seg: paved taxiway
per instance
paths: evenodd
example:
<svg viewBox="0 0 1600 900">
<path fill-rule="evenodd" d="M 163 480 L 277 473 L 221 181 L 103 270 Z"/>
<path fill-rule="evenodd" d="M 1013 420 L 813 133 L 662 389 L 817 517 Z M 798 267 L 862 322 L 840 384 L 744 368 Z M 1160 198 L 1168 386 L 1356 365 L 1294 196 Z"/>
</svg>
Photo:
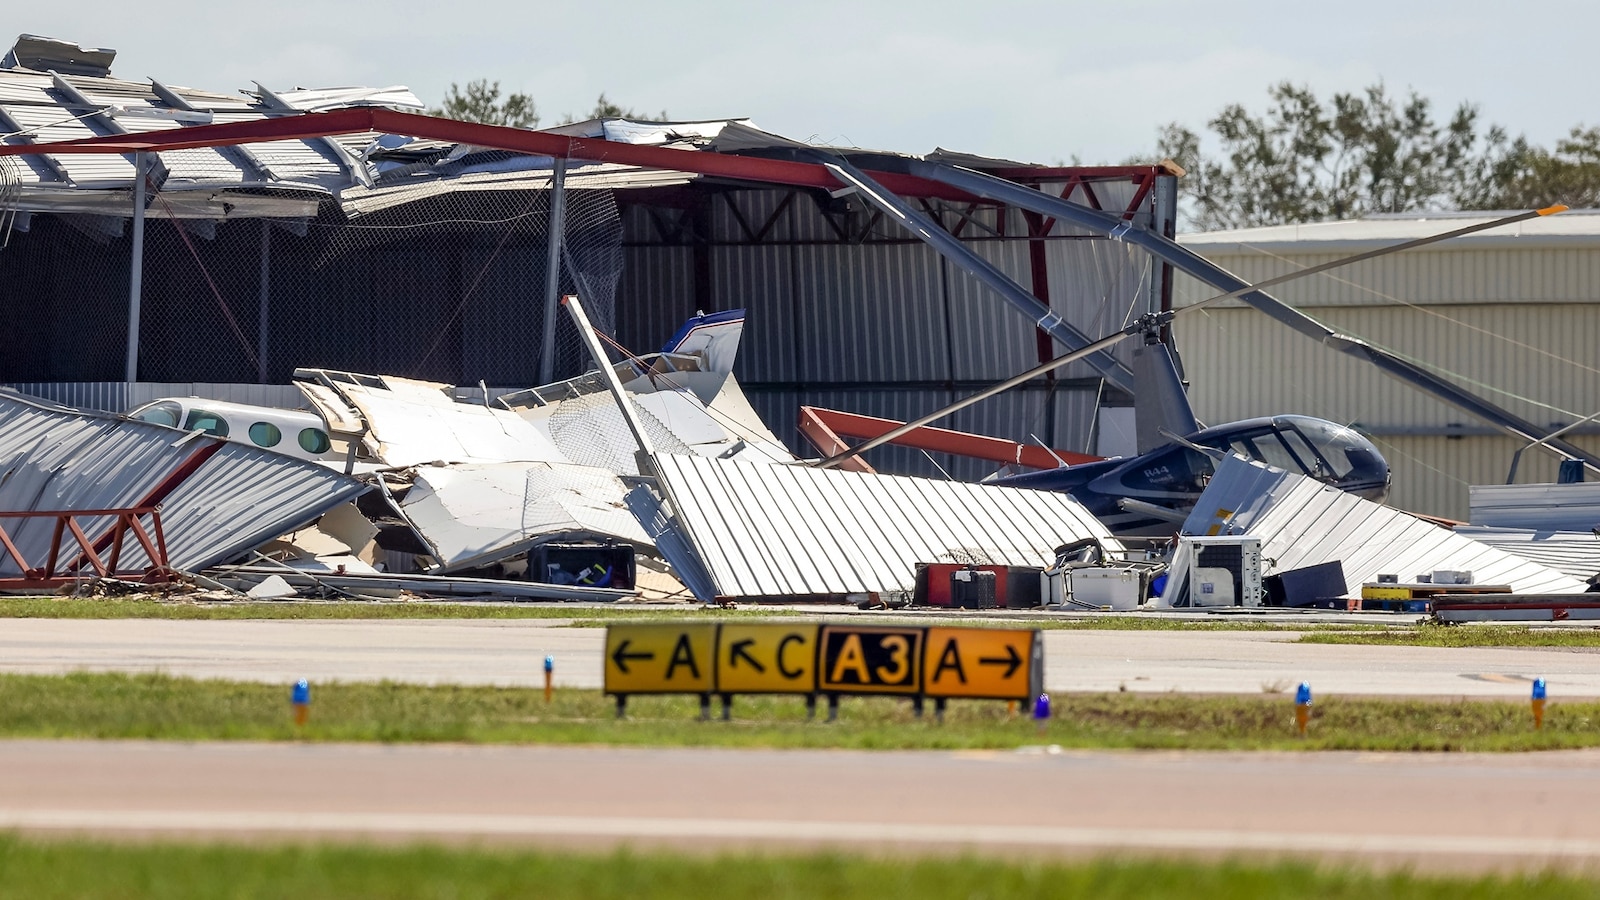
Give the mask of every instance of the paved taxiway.
<svg viewBox="0 0 1600 900">
<path fill-rule="evenodd" d="M 600 687 L 603 628 L 571 627 L 563 620 L 251 620 L 227 621 L 0 619 L 0 672 L 57 673 L 78 670 L 167 673 L 172 675 L 284 683 L 303 677 L 318 681 L 394 681 L 534 686 L 542 683 L 542 659 L 554 655 L 558 685 Z M 1305 679 L 1322 695 L 1348 694 L 1524 698 L 1532 677 L 1545 676 L 1555 697 L 1600 697 L 1600 652 L 1588 649 L 1435 648 L 1297 644 L 1293 632 L 1137 631 L 1058 630 L 1045 632 L 1047 688 L 1054 691 L 1118 691 L 1249 693 L 1285 689 Z"/>
<path fill-rule="evenodd" d="M 1600 751 L 1505 755 L 1145 753 L 762 751 L 569 747 L 398 746 L 56 741 L 0 741 L 0 827 L 39 832 L 234 837 L 493 840 L 598 847 L 665 844 L 706 849 L 836 846 L 930 852 L 956 846 L 990 852 L 1080 853 L 1108 849 L 1148 852 L 1357 855 L 1364 860 L 1457 869 L 1600 864 Z"/>
</svg>

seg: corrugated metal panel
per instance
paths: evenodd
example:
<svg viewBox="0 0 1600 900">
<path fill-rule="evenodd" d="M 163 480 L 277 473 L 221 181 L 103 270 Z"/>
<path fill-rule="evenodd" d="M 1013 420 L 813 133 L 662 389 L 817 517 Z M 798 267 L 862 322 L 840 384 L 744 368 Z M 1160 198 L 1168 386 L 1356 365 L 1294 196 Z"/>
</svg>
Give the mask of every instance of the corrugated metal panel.
<svg viewBox="0 0 1600 900">
<path fill-rule="evenodd" d="M 1592 302 L 1600 298 L 1600 239 L 1593 248 L 1516 247 L 1478 249 L 1462 248 L 1412 251 L 1348 266 L 1271 289 L 1274 296 L 1293 306 L 1384 306 L 1399 302 L 1433 305 L 1574 302 Z M 1252 283 L 1339 258 L 1341 254 L 1309 252 L 1316 247 L 1298 252 L 1246 255 L 1211 253 L 1195 247 L 1220 266 Z M 1178 276 L 1183 293 L 1208 296 L 1215 293 L 1187 276 Z"/>
<path fill-rule="evenodd" d="M 1587 534 L 1591 542 L 1600 547 L 1600 536 L 1593 530 L 1600 526 L 1600 482 L 1586 482 L 1567 484 L 1545 483 L 1505 485 L 1501 484 L 1474 485 L 1469 490 L 1472 525 L 1501 528 L 1580 532 Z"/>
<path fill-rule="evenodd" d="M 1551 304 L 1536 306 L 1311 309 L 1312 313 L 1332 327 L 1372 340 L 1403 355 L 1460 376 L 1470 388 L 1532 421 L 1565 421 L 1594 412 L 1600 384 L 1593 348 L 1600 345 L 1600 304 Z M 1175 328 L 1197 414 L 1209 421 L 1228 421 L 1255 415 L 1293 411 L 1376 426 L 1438 426 L 1471 421 L 1465 413 L 1403 384 L 1370 365 L 1315 343 L 1251 309 L 1207 310 L 1182 318 Z M 1518 398 L 1525 398 L 1577 413 L 1574 417 Z"/>
<path fill-rule="evenodd" d="M 40 104 L 53 104 L 57 101 L 49 92 L 53 85 L 49 75 L 37 75 L 19 72 L 6 72 L 0 75 L 0 103 L 13 102 L 22 102 Z"/>
<path fill-rule="evenodd" d="M 120 413 L 161 398 L 174 397 L 198 397 L 235 403 L 290 409 L 308 409 L 301 391 L 292 385 L 237 384 L 233 383 L 81 382 L 46 382 L 42 383 L 16 383 L 3 385 L 19 392 L 67 406 Z"/>
<path fill-rule="evenodd" d="M 657 247 L 623 246 L 623 263 L 617 293 L 620 298 L 626 298 L 626 314 L 618 317 L 618 340 L 637 353 L 651 352 L 658 349 L 695 311 L 692 252 L 689 247 Z M 752 324 L 747 327 L 742 343 L 749 341 L 755 318 L 752 314 Z"/>
<path fill-rule="evenodd" d="M 1310 479 L 1230 455 L 1221 463 L 1182 529 L 1186 535 L 1204 535 L 1215 527 L 1223 534 L 1243 534 L 1262 538 L 1263 575 L 1334 561 L 1342 562 L 1349 596 L 1357 596 L 1363 583 L 1376 581 L 1379 573 L 1394 574 L 1407 581 L 1435 570 L 1470 570 L 1477 584 L 1509 584 L 1518 593 L 1559 593 L 1583 591 L 1583 583 L 1564 574 L 1466 538 L 1408 514 L 1359 498 Z M 1182 552 L 1172 560 L 1174 571 L 1183 571 Z"/>
<path fill-rule="evenodd" d="M 1071 498 L 1061 494 L 792 466 L 748 464 L 695 457 L 658 457 L 662 477 L 700 561 L 706 566 L 719 596 L 772 597 L 912 590 L 917 562 L 976 561 L 1005 565 L 1042 566 L 1052 561 L 1054 548 L 1078 538 L 1096 537 L 1110 550 L 1121 550 L 1104 526 Z"/>
<path fill-rule="evenodd" d="M 949 261 L 939 259 L 942 280 L 948 299 L 951 374 L 957 380 L 1002 380 L 1038 364 L 1036 326 L 1003 300 L 983 282 Z M 1008 242 L 971 242 L 967 247 L 999 268 L 1026 290 L 1033 290 L 1028 243 L 1022 241 Z M 1092 371 L 1086 364 L 1076 364 L 1067 368 L 1067 377 Z"/>
<path fill-rule="evenodd" d="M 73 118 L 73 113 L 60 107 L 39 107 L 10 104 L 3 107 L 5 113 L 39 143 L 73 140 L 95 137 L 99 134 L 81 121 Z M 134 173 L 132 163 L 122 156 L 109 154 L 85 154 L 51 157 L 65 169 L 75 185 L 82 188 L 117 187 L 130 184 Z"/>
<path fill-rule="evenodd" d="M 1181 242 L 1202 253 L 1285 252 L 1320 252 L 1344 254 L 1433 235 L 1474 224 L 1492 221 L 1495 213 L 1464 212 L 1411 215 L 1383 215 L 1354 220 L 1273 226 L 1182 235 Z M 1472 251 L 1511 244 L 1535 247 L 1570 245 L 1574 241 L 1593 243 L 1600 235 L 1600 214 L 1593 210 L 1581 210 L 1533 219 L 1454 239 L 1442 249 L 1456 248 Z"/>
<path fill-rule="evenodd" d="M 1153 268 L 1151 257 L 1143 251 L 1123 243 L 1097 239 L 1047 242 L 1045 246 L 1052 308 L 1091 339 L 1097 339 L 1119 330 L 1128 322 L 1144 312 L 1149 305 L 1148 279 Z M 1095 371 L 1086 364 L 1073 364 L 1061 377 L 1094 377 Z M 1111 352 L 1126 364 L 1130 363 L 1135 341 L 1126 341 Z"/>
<path fill-rule="evenodd" d="M 285 181 L 328 186 L 343 185 L 348 181 L 340 166 L 329 151 L 320 146 L 302 141 L 273 141 L 243 145 L 278 178 Z M 217 124 L 236 122 L 255 121 L 265 118 L 260 112 L 217 112 L 212 119 Z"/>
<path fill-rule="evenodd" d="M 254 178 L 246 178 L 246 173 L 216 148 L 194 148 L 163 152 L 158 155 L 169 172 L 168 187 L 180 182 L 222 182 L 231 184 Z M 177 130 L 186 126 L 176 121 L 138 116 L 117 116 L 116 121 L 129 132 L 136 133 Z M 142 99 L 107 99 L 99 102 L 118 103 L 125 107 L 152 109 L 167 109 L 166 104 Z M 86 92 L 94 100 L 94 93 Z"/>
<path fill-rule="evenodd" d="M 758 235 L 763 242 L 784 243 L 794 240 L 798 232 L 795 223 L 796 217 L 807 213 L 798 213 L 792 208 L 797 204 L 816 208 L 810 197 L 802 194 L 787 200 L 791 195 L 789 191 L 771 190 L 741 190 L 718 195 L 711 205 L 712 238 L 719 242 L 741 243 L 751 241 L 751 236 L 745 232 L 745 224 L 754 232 L 766 231 Z M 738 216 L 729 207 L 729 201 L 737 207 Z M 780 215 L 779 206 L 785 207 Z"/>
<path fill-rule="evenodd" d="M 704 568 L 680 521 L 669 513 L 661 499 L 644 486 L 638 486 L 627 495 L 628 507 L 653 541 L 662 557 L 671 562 L 674 576 L 696 597 L 708 601 L 716 596 L 716 589 L 710 575 Z"/>
<path fill-rule="evenodd" d="M 12 511 L 120 508 L 144 503 L 158 486 L 202 452 L 211 453 L 161 501 L 163 523 L 171 564 L 190 571 L 223 562 L 271 538 L 305 524 L 365 490 L 364 484 L 323 467 L 233 442 L 189 435 L 179 430 L 113 416 L 35 403 L 9 391 L 0 393 L 0 507 Z M 29 561 L 43 561 L 52 524 L 37 519 L 12 530 L 12 537 Z M 0 556 L 0 573 L 16 574 L 15 564 Z M 93 536 L 107 524 L 96 522 L 85 529 Z M 136 552 L 128 562 L 138 566 L 145 558 Z"/>
<path fill-rule="evenodd" d="M 1459 526 L 1455 530 L 1460 535 L 1522 558 L 1551 568 L 1573 577 L 1586 580 L 1600 573 L 1600 541 L 1593 532 L 1537 531 L 1469 526 Z"/>
<path fill-rule="evenodd" d="M 736 370 L 740 380 L 758 382 L 794 382 L 800 380 L 800 359 L 803 349 L 795 338 L 794 261 L 796 248 L 787 246 L 716 247 L 712 252 L 713 292 L 721 309 L 744 308 L 747 314 Z"/>
<path fill-rule="evenodd" d="M 949 377 L 949 347 L 937 253 L 920 245 L 819 245 L 798 247 L 795 255 L 796 325 L 793 337 L 799 349 L 802 381 L 868 382 L 942 380 Z"/>
</svg>

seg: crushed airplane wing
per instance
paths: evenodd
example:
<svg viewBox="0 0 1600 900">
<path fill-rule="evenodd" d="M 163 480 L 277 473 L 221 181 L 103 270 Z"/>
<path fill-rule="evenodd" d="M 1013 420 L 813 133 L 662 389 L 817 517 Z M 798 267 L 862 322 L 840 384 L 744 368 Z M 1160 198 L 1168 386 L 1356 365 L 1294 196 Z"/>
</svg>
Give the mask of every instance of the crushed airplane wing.
<svg viewBox="0 0 1600 900">
<path fill-rule="evenodd" d="M 537 543 L 559 537 L 615 538 L 644 549 L 653 549 L 653 543 L 626 506 L 627 486 L 612 472 L 584 466 L 537 462 L 453 466 L 419 469 L 412 487 L 400 505 L 402 512 L 431 547 L 441 564 L 433 574 L 461 571 L 499 561 L 526 550 Z"/>
<path fill-rule="evenodd" d="M 656 543 L 697 597 L 705 602 L 720 597 L 765 598 L 912 591 L 917 563 L 953 562 L 1042 567 L 1053 561 L 1055 548 L 1082 538 L 1097 538 L 1109 553 L 1123 550 L 1104 525 L 1066 494 L 786 465 L 762 464 L 684 455 L 657 454 L 663 491 L 676 508 L 651 520 L 651 503 L 635 494 L 635 509 L 660 536 Z"/>
<path fill-rule="evenodd" d="M 401 468 L 432 463 L 483 463 L 517 461 L 561 462 L 566 460 L 547 435 L 509 410 L 478 404 L 460 402 L 448 393 L 449 385 L 391 376 L 377 376 L 301 368 L 295 372 L 296 383 L 330 426 L 358 419 L 364 429 L 363 440 L 370 454 L 389 467 Z"/>
<path fill-rule="evenodd" d="M 1218 467 L 1181 531 L 1188 535 L 1251 535 L 1262 539 L 1263 576 L 1332 561 L 1341 562 L 1346 578 L 1346 596 L 1359 596 L 1362 583 L 1377 582 L 1379 573 L 1396 575 L 1404 582 L 1437 570 L 1470 570 L 1477 584 L 1509 585 L 1515 593 L 1577 593 L 1587 586 L 1577 578 L 1463 536 L 1412 515 L 1322 484 L 1309 478 L 1229 454 Z M 1181 541 L 1170 566 L 1172 575 L 1163 598 L 1182 597 L 1187 545 Z"/>
<path fill-rule="evenodd" d="M 239 443 L 110 414 L 61 407 L 0 388 L 0 511 L 94 510 L 159 505 L 170 564 L 178 570 L 194 571 L 233 559 L 253 547 L 305 525 L 367 490 L 365 484 L 322 466 Z M 49 548 L 50 530 L 42 519 L 7 529 L 27 560 L 39 559 Z M 141 549 L 133 547 L 125 561 L 130 566 L 149 565 Z M 13 562 L 0 553 L 0 574 L 19 574 Z M 109 523 L 90 522 L 89 537 L 96 540 Z"/>
</svg>

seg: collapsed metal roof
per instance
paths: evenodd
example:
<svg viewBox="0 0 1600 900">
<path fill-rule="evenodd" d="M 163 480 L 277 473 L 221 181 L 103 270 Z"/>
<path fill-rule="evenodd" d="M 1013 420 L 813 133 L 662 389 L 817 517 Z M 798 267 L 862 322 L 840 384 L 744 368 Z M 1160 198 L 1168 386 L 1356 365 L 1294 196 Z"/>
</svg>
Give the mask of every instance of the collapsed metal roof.
<svg viewBox="0 0 1600 900">
<path fill-rule="evenodd" d="M 1354 496 L 1311 479 L 1230 454 L 1218 467 L 1181 531 L 1187 535 L 1247 535 L 1262 538 L 1263 576 L 1339 560 L 1346 578 L 1347 596 L 1359 596 L 1362 583 L 1376 582 L 1380 573 L 1396 575 L 1403 582 L 1437 570 L 1471 571 L 1476 584 L 1509 585 L 1516 593 L 1578 593 L 1586 587 L 1582 580 L 1463 536 L 1412 515 Z M 1172 562 L 1173 577 L 1164 596 L 1180 597 L 1188 547 L 1181 542 Z"/>
<path fill-rule="evenodd" d="M 1456 526 L 1455 531 L 1460 535 L 1584 580 L 1600 574 L 1600 537 L 1593 532 L 1539 531 L 1525 529 L 1470 526 Z"/>
<path fill-rule="evenodd" d="M 170 565 L 189 572 L 230 560 L 275 537 L 301 527 L 366 490 L 363 483 L 322 466 L 246 445 L 110 414 L 59 407 L 0 388 L 0 509 L 14 512 L 88 510 L 160 506 Z M 7 529 L 27 560 L 41 559 L 49 547 L 51 523 L 35 519 Z M 84 530 L 92 536 L 110 526 L 108 521 L 89 520 Z M 134 567 L 150 564 L 142 550 L 134 549 L 127 562 Z M 0 554 L 0 574 L 20 574 L 12 561 Z"/>
<path fill-rule="evenodd" d="M 945 562 L 1041 567 L 1054 561 L 1054 549 L 1078 539 L 1095 538 L 1111 553 L 1123 549 L 1101 522 L 1067 494 L 788 465 L 751 463 L 694 456 L 661 454 L 654 457 L 665 494 L 677 508 L 652 517 L 641 488 L 634 491 L 635 510 L 688 587 L 703 601 L 721 597 L 773 597 L 907 591 L 914 589 L 917 563 Z"/>
<path fill-rule="evenodd" d="M 1600 526 L 1600 482 L 1578 482 L 1565 484 L 1547 484 L 1469 485 L 1470 520 L 1472 525 L 1502 528 L 1529 529 L 1548 532 L 1563 531 L 1589 533 Z"/>
</svg>

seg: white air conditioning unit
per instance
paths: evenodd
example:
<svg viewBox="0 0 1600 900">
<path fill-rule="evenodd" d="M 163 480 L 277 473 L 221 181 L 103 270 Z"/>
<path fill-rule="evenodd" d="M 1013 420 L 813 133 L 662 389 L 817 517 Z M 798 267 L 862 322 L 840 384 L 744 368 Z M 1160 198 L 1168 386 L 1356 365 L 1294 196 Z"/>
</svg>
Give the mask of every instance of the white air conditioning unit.
<svg viewBox="0 0 1600 900">
<path fill-rule="evenodd" d="M 1186 545 L 1178 555 L 1185 565 L 1183 576 L 1189 607 L 1219 607 L 1234 606 L 1257 607 L 1263 605 L 1264 595 L 1262 581 L 1261 538 L 1241 536 L 1212 536 L 1208 537 L 1181 537 L 1180 541 Z"/>
</svg>

